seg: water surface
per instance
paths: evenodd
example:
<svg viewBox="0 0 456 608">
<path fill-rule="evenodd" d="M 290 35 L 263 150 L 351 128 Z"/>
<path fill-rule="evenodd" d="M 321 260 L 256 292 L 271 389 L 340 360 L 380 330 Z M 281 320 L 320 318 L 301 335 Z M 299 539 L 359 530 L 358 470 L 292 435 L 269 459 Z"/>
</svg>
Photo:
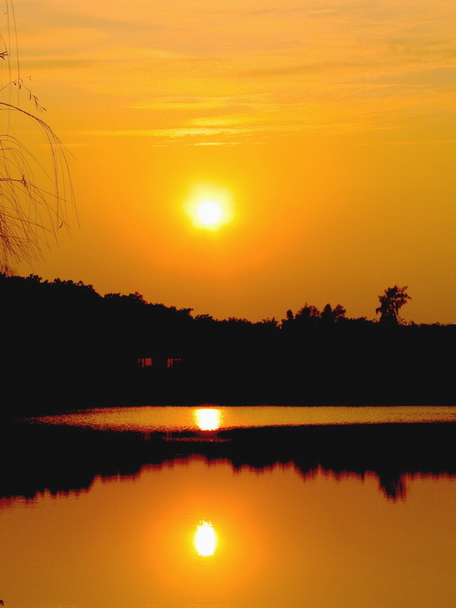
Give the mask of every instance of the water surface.
<svg viewBox="0 0 456 608">
<path fill-rule="evenodd" d="M 28 504 L 18 501 L 1 511 L 0 584 L 5 604 L 12 608 L 109 608 L 127 606 L 138 608 L 303 608 L 410 608 L 454 608 L 456 593 L 456 524 L 455 520 L 456 486 L 455 479 L 407 478 L 407 501 L 388 502 L 378 490 L 376 480 L 369 475 L 363 481 L 349 476 L 342 478 L 319 471 L 305 482 L 292 465 L 277 466 L 260 473 L 244 467 L 235 473 L 228 462 L 209 463 L 203 458 L 195 457 L 161 467 L 145 467 L 134 481 L 117 477 L 106 480 L 96 479 L 88 492 L 52 497 L 47 493 Z M 218 535 L 218 547 L 212 556 L 198 556 L 192 541 L 199 522 L 209 521 Z"/>
<path fill-rule="evenodd" d="M 143 432 L 166 431 L 204 430 L 293 426 L 398 423 L 456 422 L 456 407 L 452 406 L 341 407 L 222 407 L 211 405 L 196 407 L 142 407 L 97 409 L 61 415 L 36 418 L 35 421 L 40 423 L 79 426 L 102 429 L 139 431 Z"/>
<path fill-rule="evenodd" d="M 454 454 L 455 408 L 230 408 L 203 406 L 196 408 L 116 408 L 42 418 L 12 428 L 2 437 L 4 454 L 0 500 L 0 597 L 8 608 L 274 608 L 281 606 L 288 608 L 454 608 L 456 601 L 456 464 Z M 211 546 L 196 546 L 195 541 L 199 529 L 211 530 Z M 178 442 L 179 434 L 194 433 L 194 441 Z M 9 483 L 17 490 L 5 491 Z"/>
</svg>

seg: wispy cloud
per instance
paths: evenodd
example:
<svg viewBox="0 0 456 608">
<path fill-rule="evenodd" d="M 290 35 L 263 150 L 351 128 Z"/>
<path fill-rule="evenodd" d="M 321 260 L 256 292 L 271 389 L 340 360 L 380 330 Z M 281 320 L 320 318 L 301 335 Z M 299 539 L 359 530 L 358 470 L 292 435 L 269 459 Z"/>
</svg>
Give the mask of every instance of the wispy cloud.
<svg viewBox="0 0 456 608">
<path fill-rule="evenodd" d="M 149 101 L 139 101 L 131 104 L 129 107 L 138 109 L 168 111 L 181 110 L 204 110 L 222 108 L 227 105 L 227 99 L 224 97 L 216 97 L 174 98 L 168 98 L 160 98 Z"/>
<path fill-rule="evenodd" d="M 456 45 L 453 32 L 456 15 L 455 3 L 407 0 L 393 4 L 384 0 L 360 3 L 353 0 L 310 0 L 304 6 L 288 0 L 233 0 L 228 8 L 208 7 L 207 0 L 175 0 L 174 4 L 138 2 L 94 0 L 89 4 L 69 4 L 48 0 L 52 12 L 43 17 L 39 3 L 18 0 L 17 10 L 29 8 L 23 28 L 26 64 L 50 87 L 67 87 L 78 100 L 92 100 L 94 129 L 87 129 L 90 117 L 85 117 L 84 132 L 99 135 L 184 139 L 212 138 L 211 143 L 223 143 L 235 133 L 239 136 L 282 134 L 296 129 L 324 131 L 331 125 L 340 130 L 351 128 L 377 129 L 383 115 L 386 128 L 403 126 L 408 113 L 422 117 L 448 111 L 449 98 L 456 90 Z"/>
</svg>

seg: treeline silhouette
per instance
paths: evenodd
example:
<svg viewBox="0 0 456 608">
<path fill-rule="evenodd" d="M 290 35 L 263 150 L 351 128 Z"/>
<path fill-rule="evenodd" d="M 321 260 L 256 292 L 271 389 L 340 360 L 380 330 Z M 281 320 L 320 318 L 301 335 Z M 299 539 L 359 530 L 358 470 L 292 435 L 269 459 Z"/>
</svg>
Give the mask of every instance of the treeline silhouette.
<svg viewBox="0 0 456 608">
<path fill-rule="evenodd" d="M 140 294 L 98 294 L 90 284 L 63 280 L 45 281 L 35 275 L 24 277 L 0 275 L 0 298 L 3 315 L 1 361 L 3 397 L 1 415 L 5 417 L 102 405 L 175 404 L 195 404 L 205 402 L 224 404 L 331 405 L 454 404 L 453 362 L 456 325 L 401 325 L 396 314 L 407 297 L 405 288 L 391 287 L 380 299 L 380 321 L 348 318 L 344 307 L 327 305 L 322 311 L 307 304 L 295 314 L 289 310 L 283 320 L 268 319 L 257 323 L 235 318 L 217 320 L 208 315 L 193 315 L 190 308 L 179 309 L 146 302 Z"/>
<path fill-rule="evenodd" d="M 189 433 L 180 433 L 168 438 L 166 431 L 151 433 L 102 431 L 71 427 L 17 423 L 8 423 L 0 429 L 0 444 L 7 455 L 0 474 L 0 499 L 19 497 L 31 499 L 47 491 L 54 495 L 88 490 L 96 477 L 115 477 L 134 478 L 144 466 L 163 467 L 176 460 L 200 457 L 210 462 L 228 461 L 235 470 L 247 467 L 260 473 L 276 465 L 293 464 L 304 480 L 311 479 L 319 470 L 342 479 L 348 476 L 355 476 L 361 480 L 371 475 L 376 476 L 380 489 L 388 499 L 406 498 L 407 477 L 420 476 L 456 476 L 456 457 L 454 449 L 455 423 L 377 424 L 259 428 L 222 431 L 216 435 L 208 433 L 206 442 L 200 432 L 199 441 L 193 441 Z"/>
</svg>

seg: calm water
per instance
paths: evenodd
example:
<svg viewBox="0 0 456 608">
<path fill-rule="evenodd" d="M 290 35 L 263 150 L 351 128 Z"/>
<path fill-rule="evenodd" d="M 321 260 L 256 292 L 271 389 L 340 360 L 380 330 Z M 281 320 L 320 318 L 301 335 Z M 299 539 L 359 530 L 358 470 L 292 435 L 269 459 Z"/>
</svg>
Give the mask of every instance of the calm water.
<svg viewBox="0 0 456 608">
<path fill-rule="evenodd" d="M 455 408 L 227 408 L 205 407 L 112 409 L 43 419 L 15 428 L 10 456 L 20 458 L 15 470 L 18 492 L 4 492 L 0 514 L 0 597 L 8 608 L 278 608 L 453 608 L 456 604 L 456 484 L 454 454 Z M 195 544 L 199 525 L 203 540 Z"/>
<path fill-rule="evenodd" d="M 450 422 L 456 422 L 456 407 L 428 407 L 424 406 L 414 407 L 403 406 L 391 407 L 220 407 L 208 405 L 196 408 L 184 407 L 144 407 L 97 409 L 84 412 L 34 419 L 42 423 L 81 426 L 86 426 L 91 428 L 140 431 L 144 432 L 163 431 L 206 430 L 311 425 L 323 425 L 381 423 Z"/>
</svg>

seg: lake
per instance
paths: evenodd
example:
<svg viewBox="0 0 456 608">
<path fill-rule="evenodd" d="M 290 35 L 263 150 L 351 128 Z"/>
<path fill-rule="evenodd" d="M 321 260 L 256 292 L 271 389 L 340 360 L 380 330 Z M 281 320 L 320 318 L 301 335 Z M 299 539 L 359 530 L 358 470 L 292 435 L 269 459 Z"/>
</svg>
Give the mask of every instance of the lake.
<svg viewBox="0 0 456 608">
<path fill-rule="evenodd" d="M 453 608 L 456 604 L 456 504 L 455 407 L 341 408 L 241 408 L 203 406 L 196 408 L 113 408 L 19 421 L 2 430 L 3 466 L 0 491 L 0 597 L 8 608 L 278 608 L 400 608 Z"/>
</svg>

